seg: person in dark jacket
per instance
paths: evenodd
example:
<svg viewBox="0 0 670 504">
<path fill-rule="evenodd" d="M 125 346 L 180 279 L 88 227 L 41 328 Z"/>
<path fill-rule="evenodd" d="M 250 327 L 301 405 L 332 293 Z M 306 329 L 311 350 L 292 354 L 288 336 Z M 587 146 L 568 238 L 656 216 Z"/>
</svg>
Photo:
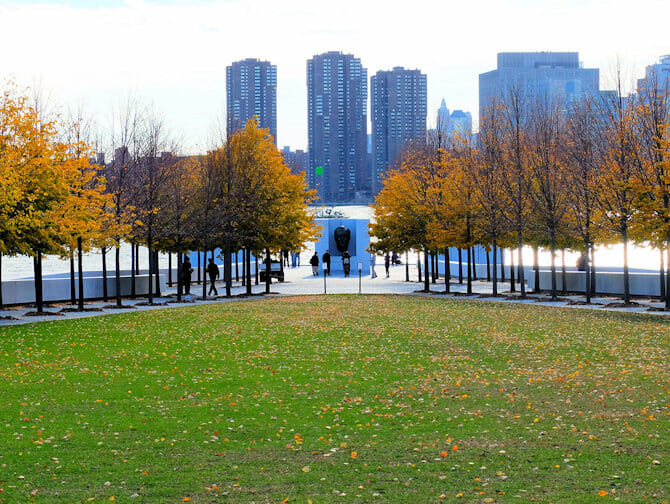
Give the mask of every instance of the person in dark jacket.
<svg viewBox="0 0 670 504">
<path fill-rule="evenodd" d="M 326 250 L 322 257 L 322 263 L 326 266 L 324 274 L 329 275 L 330 275 L 331 265 L 331 257 L 328 250 Z"/>
<path fill-rule="evenodd" d="M 349 277 L 350 273 L 351 263 L 351 256 L 348 251 L 346 251 L 342 253 L 342 259 L 344 275 L 345 277 Z"/>
<path fill-rule="evenodd" d="M 319 259 L 317 254 L 315 250 L 313 257 L 312 255 L 310 260 L 310 264 L 312 267 L 313 276 L 319 276 L 318 270 L 319 266 Z"/>
<path fill-rule="evenodd" d="M 208 295 L 211 295 L 214 290 L 214 295 L 218 296 L 218 292 L 216 288 L 215 283 L 219 276 L 219 268 L 214 262 L 213 258 L 209 258 L 209 261 L 207 269 L 210 281 L 210 287 Z"/>
<path fill-rule="evenodd" d="M 386 278 L 389 278 L 390 276 L 390 262 L 391 262 L 389 253 L 386 253 L 385 258 L 385 264 Z"/>
<path fill-rule="evenodd" d="M 193 271 L 189 257 L 185 255 L 184 261 L 182 264 L 182 268 L 180 273 L 185 295 L 190 296 L 191 275 Z"/>
</svg>

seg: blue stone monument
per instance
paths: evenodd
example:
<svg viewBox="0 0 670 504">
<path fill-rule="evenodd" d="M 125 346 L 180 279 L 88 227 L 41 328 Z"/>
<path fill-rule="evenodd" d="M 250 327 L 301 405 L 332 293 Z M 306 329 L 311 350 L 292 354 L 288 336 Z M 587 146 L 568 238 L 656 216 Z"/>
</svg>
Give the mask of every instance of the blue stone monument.
<svg viewBox="0 0 670 504">
<path fill-rule="evenodd" d="M 320 260 L 327 249 L 331 257 L 331 273 L 340 276 L 344 274 L 342 259 L 342 255 L 345 250 L 351 255 L 351 277 L 358 277 L 358 263 L 362 263 L 362 276 L 370 275 L 370 253 L 366 250 L 369 246 L 369 237 L 368 226 L 369 220 L 365 219 L 328 218 L 315 220 L 322 228 L 322 236 L 315 245 L 320 263 L 320 271 L 324 270 Z M 311 256 L 311 251 L 306 251 L 305 256 Z"/>
</svg>

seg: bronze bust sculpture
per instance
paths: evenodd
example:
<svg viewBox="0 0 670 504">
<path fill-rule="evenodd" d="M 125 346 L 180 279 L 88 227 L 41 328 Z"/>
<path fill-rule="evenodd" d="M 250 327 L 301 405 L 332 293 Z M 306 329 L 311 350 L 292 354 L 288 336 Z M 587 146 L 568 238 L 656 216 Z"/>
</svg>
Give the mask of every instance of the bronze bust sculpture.
<svg viewBox="0 0 670 504">
<path fill-rule="evenodd" d="M 334 237 L 336 245 L 338 251 L 343 252 L 347 251 L 351 237 L 351 233 L 349 229 L 344 226 L 338 226 L 334 231 Z"/>
</svg>

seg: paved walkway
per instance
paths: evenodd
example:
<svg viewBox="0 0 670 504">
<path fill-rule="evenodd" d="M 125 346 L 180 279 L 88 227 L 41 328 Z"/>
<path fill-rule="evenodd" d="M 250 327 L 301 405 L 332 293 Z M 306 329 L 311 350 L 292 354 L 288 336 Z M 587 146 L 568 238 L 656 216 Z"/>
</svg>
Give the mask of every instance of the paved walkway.
<svg viewBox="0 0 670 504">
<path fill-rule="evenodd" d="M 410 267 L 410 282 L 406 282 L 405 265 L 391 266 L 390 277 L 385 278 L 383 266 L 377 268 L 378 277 L 373 279 L 368 275 L 360 279 L 360 292 L 364 294 L 397 294 L 464 299 L 478 299 L 495 302 L 511 302 L 543 305 L 664 315 L 670 317 L 670 311 L 652 311 L 662 309 L 663 304 L 657 300 L 645 299 L 635 299 L 632 307 L 621 307 L 621 299 L 613 297 L 593 297 L 591 305 L 583 305 L 584 295 L 560 295 L 558 301 L 551 301 L 547 292 L 531 294 L 525 299 L 518 298 L 518 293 L 509 293 L 509 282 L 499 282 L 499 297 L 490 299 L 491 283 L 481 280 L 473 281 L 473 294 L 467 296 L 465 282 L 459 285 L 452 277 L 451 294 L 445 294 L 443 278 L 437 283 L 431 283 L 431 293 L 422 292 L 423 283 L 418 283 L 416 267 Z M 129 307 L 122 309 L 111 308 L 114 300 L 87 302 L 85 312 L 69 311 L 73 307 L 65 302 L 50 306 L 46 309 L 52 315 L 38 316 L 26 315 L 35 309 L 31 307 L 13 307 L 0 311 L 0 326 L 51 320 L 73 319 L 114 313 L 175 307 L 176 287 L 167 289 L 160 298 L 155 299 L 156 306 L 145 306 L 146 298 L 124 299 L 123 303 Z M 309 266 L 285 269 L 286 282 L 272 282 L 271 295 L 315 295 L 324 294 L 324 276 L 314 277 Z M 340 275 L 326 278 L 325 293 L 330 294 L 359 294 L 359 279 L 357 274 L 345 279 Z M 201 300 L 202 286 L 194 283 L 191 288 L 191 301 L 199 304 L 228 302 L 246 298 L 240 298 L 246 291 L 240 282 L 234 282 L 233 298 L 218 297 Z M 253 294 L 264 294 L 265 284 L 253 285 Z M 222 282 L 217 282 L 217 288 L 220 295 L 226 292 Z"/>
</svg>

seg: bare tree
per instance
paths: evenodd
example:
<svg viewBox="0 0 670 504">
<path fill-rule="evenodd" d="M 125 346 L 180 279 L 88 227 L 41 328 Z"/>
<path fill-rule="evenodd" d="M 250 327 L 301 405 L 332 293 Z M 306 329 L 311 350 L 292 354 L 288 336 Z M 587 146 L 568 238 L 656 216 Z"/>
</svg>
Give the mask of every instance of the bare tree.
<svg viewBox="0 0 670 504">
<path fill-rule="evenodd" d="M 567 174 L 564 161 L 564 123 L 565 114 L 556 104 L 538 103 L 534 109 L 530 125 L 530 137 L 528 155 L 528 162 L 530 178 L 530 193 L 533 209 L 536 217 L 535 222 L 540 233 L 549 244 L 551 256 L 551 297 L 554 301 L 557 297 L 556 254 L 557 241 L 565 223 L 565 218 L 568 207 Z"/>
<path fill-rule="evenodd" d="M 570 226 L 575 234 L 579 236 L 583 242 L 585 285 L 585 296 L 587 304 L 591 302 L 592 290 L 591 286 L 592 264 L 587 258 L 592 246 L 594 217 L 597 196 L 598 162 L 596 156 L 597 128 L 595 123 L 598 118 L 594 110 L 593 100 L 589 99 L 575 106 L 572 110 L 567 123 L 566 133 L 568 138 L 566 152 L 567 186 Z"/>
<path fill-rule="evenodd" d="M 516 235 L 517 241 L 520 293 L 521 297 L 526 297 L 525 276 L 522 252 L 524 243 L 524 233 L 526 229 L 530 205 L 529 184 L 529 179 L 526 156 L 526 131 L 528 119 L 528 108 L 524 94 L 520 84 L 516 84 L 508 87 L 500 102 L 504 120 L 506 163 L 508 176 L 502 179 L 505 216 Z"/>
</svg>

